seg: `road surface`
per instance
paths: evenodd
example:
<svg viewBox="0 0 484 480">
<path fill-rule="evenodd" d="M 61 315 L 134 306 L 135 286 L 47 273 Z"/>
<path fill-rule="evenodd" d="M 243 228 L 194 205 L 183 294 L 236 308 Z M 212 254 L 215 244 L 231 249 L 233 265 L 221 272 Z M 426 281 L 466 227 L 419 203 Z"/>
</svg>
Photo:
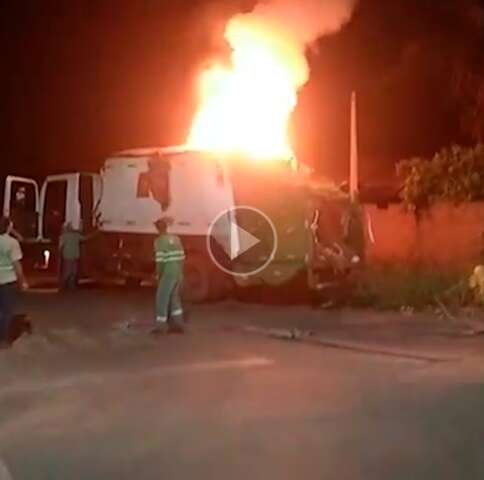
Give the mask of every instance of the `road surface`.
<svg viewBox="0 0 484 480">
<path fill-rule="evenodd" d="M 126 333 L 115 326 L 130 318 L 148 318 L 152 309 L 148 293 L 92 290 L 65 297 L 47 292 L 29 295 L 22 303 L 35 321 L 36 332 L 32 338 L 21 339 L 11 350 L 0 354 L 0 477 L 29 480 L 182 479 L 274 479 L 377 480 L 484 479 L 484 407 L 484 370 L 481 366 L 483 358 L 476 356 L 453 362 L 427 362 L 340 350 L 310 344 L 286 342 L 245 333 L 237 326 L 246 319 L 252 323 L 279 315 L 314 315 L 303 307 L 249 306 L 230 304 L 204 306 L 194 311 L 190 334 L 155 339 L 141 333 Z"/>
</svg>

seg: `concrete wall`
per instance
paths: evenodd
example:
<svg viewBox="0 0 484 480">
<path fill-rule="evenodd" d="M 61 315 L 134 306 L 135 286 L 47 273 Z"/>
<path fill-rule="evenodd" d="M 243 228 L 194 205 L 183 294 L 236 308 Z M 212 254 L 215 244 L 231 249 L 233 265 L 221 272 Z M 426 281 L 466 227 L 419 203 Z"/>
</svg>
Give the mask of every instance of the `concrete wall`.
<svg viewBox="0 0 484 480">
<path fill-rule="evenodd" d="M 403 205 L 392 205 L 385 209 L 380 209 L 372 205 L 366 205 L 365 209 L 370 218 L 375 238 L 375 243 L 368 242 L 368 261 L 374 265 L 419 266 L 444 270 L 458 270 L 467 269 L 478 262 L 483 261 L 484 239 L 484 202 L 464 204 L 460 206 L 444 203 L 436 205 L 429 210 L 421 214 L 419 220 L 412 214 L 404 210 Z"/>
</svg>

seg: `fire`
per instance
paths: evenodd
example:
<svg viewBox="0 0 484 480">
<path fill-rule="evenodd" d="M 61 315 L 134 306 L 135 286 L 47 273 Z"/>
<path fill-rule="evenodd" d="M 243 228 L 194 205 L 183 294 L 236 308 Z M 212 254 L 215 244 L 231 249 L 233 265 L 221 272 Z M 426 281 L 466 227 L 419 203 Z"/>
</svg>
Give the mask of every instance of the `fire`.
<svg viewBox="0 0 484 480">
<path fill-rule="evenodd" d="M 309 78 L 309 67 L 306 57 L 306 48 L 323 35 L 335 33 L 351 18 L 357 0 L 265 0 L 259 2 L 251 13 L 234 16 L 226 25 L 224 36 L 231 49 L 230 66 L 214 65 L 203 73 L 199 80 L 199 108 L 195 115 L 187 143 L 191 147 L 207 151 L 237 153 L 257 159 L 288 158 L 293 156 L 288 132 L 291 116 L 297 104 L 298 93 Z"/>
<path fill-rule="evenodd" d="M 257 20 L 248 21 L 244 15 L 233 18 L 228 24 L 224 36 L 232 48 L 231 67 L 216 65 L 204 72 L 200 80 L 200 106 L 193 123 L 188 142 L 191 147 L 218 152 L 235 152 L 259 159 L 278 158 L 287 158 L 292 156 L 288 130 L 291 115 L 297 104 L 297 94 L 299 89 L 307 80 L 309 73 L 304 53 L 300 46 L 282 31 L 272 28 Z"/>
</svg>

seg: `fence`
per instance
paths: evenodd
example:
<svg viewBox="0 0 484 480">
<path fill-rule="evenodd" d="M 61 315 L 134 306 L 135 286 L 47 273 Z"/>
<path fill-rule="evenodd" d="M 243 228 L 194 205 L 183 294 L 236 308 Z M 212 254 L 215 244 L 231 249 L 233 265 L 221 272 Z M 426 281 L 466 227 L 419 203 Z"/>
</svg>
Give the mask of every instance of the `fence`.
<svg viewBox="0 0 484 480">
<path fill-rule="evenodd" d="M 430 268 L 448 271 L 455 271 L 467 269 L 479 262 L 484 261 L 484 202 L 462 204 L 458 206 L 446 203 L 437 204 L 417 217 L 412 213 L 405 210 L 402 205 L 391 205 L 385 210 L 372 205 L 366 205 L 365 210 L 371 219 L 371 224 L 375 239 L 375 243 L 368 242 L 368 260 L 371 265 L 385 265 Z"/>
</svg>

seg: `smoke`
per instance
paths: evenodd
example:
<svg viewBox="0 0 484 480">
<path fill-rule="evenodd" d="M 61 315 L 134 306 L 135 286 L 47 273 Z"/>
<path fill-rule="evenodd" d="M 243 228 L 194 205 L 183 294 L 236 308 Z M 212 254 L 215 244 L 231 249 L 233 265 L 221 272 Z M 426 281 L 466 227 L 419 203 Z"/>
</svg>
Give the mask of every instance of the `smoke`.
<svg viewBox="0 0 484 480">
<path fill-rule="evenodd" d="M 309 79 L 310 70 L 305 50 L 321 36 L 337 32 L 350 18 L 357 0 L 272 0 L 259 4 L 249 13 L 235 15 L 228 21 L 223 34 L 231 49 L 230 66 L 215 65 L 205 71 L 200 80 L 200 105 L 194 119 L 187 143 L 197 148 L 214 151 L 231 151 L 242 152 L 254 158 L 288 158 L 293 156 L 288 134 L 290 119 L 297 105 L 299 91 Z"/>
<path fill-rule="evenodd" d="M 253 11 L 249 13 L 237 15 L 230 20 L 225 32 L 225 37 L 233 50 L 233 60 L 243 61 L 244 46 L 258 45 L 264 48 L 268 57 L 272 56 L 281 65 L 285 65 L 292 78 L 293 84 L 299 88 L 306 83 L 309 77 L 309 67 L 305 54 L 308 47 L 321 37 L 338 32 L 351 18 L 358 0 L 270 0 L 256 5 Z"/>
<path fill-rule="evenodd" d="M 338 32 L 350 19 L 358 0 L 271 0 L 267 2 L 258 4 L 255 10 L 247 16 L 257 17 L 268 25 L 272 25 L 279 30 L 284 31 L 300 44 L 306 46 L 323 36 Z"/>
</svg>

